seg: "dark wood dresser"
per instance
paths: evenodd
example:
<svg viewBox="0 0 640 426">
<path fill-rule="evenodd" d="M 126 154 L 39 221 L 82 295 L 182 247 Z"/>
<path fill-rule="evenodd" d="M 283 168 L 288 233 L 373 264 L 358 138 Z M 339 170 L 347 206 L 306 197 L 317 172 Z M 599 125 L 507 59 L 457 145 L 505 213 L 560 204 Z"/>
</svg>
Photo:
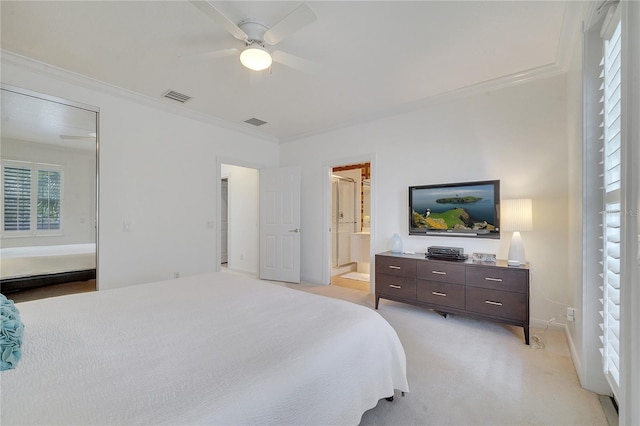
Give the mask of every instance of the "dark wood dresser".
<svg viewBox="0 0 640 426">
<path fill-rule="evenodd" d="M 462 314 L 523 327 L 525 343 L 529 345 L 529 266 L 510 267 L 504 260 L 493 263 L 468 261 L 463 262 L 442 260 L 427 259 L 424 254 L 399 254 L 386 252 L 375 255 L 375 308 L 378 309 L 380 298 L 422 306 L 432 309 L 442 314 Z"/>
</svg>

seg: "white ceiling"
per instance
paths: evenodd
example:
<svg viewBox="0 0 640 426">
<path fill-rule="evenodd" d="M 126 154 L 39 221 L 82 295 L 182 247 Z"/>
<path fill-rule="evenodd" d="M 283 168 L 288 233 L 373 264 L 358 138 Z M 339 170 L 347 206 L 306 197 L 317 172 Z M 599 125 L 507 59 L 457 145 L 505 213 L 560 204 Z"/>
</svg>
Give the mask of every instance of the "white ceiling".
<svg viewBox="0 0 640 426">
<path fill-rule="evenodd" d="M 392 114 L 409 104 L 415 104 L 440 94 L 556 64 L 561 56 L 567 27 L 574 24 L 566 1 L 307 1 L 318 17 L 317 21 L 282 41 L 274 48 L 314 62 L 313 72 L 303 72 L 275 62 L 271 71 L 256 73 L 243 68 L 237 57 L 214 58 L 206 53 L 244 45 L 187 1 L 1 1 L 1 7 L 1 45 L 3 49 L 53 65 L 169 103 L 176 103 L 161 96 L 169 88 L 193 97 L 184 107 L 239 126 L 247 126 L 274 140 L 283 141 L 352 123 Z M 301 2 L 273 1 L 215 2 L 219 9 L 235 22 L 256 17 L 271 27 Z M 254 117 L 269 123 L 257 128 L 242 122 Z"/>
<path fill-rule="evenodd" d="M 48 100 L 9 90 L 3 90 L 1 98 L 1 139 L 10 139 L 48 144 L 75 150 L 96 150 L 96 128 L 97 124 L 96 113 L 85 109 L 68 105 L 52 100 Z"/>
</svg>

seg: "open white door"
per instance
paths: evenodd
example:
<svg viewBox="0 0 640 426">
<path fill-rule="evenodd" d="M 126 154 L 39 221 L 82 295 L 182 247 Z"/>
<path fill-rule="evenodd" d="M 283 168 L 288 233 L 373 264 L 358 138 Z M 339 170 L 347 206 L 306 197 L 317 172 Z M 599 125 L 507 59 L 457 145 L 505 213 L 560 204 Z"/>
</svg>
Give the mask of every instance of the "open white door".
<svg viewBox="0 0 640 426">
<path fill-rule="evenodd" d="M 283 167 L 285 168 L 265 169 L 260 169 L 260 263 L 259 274 L 261 279 L 300 283 L 300 202 L 301 172 L 299 167 Z"/>
</svg>

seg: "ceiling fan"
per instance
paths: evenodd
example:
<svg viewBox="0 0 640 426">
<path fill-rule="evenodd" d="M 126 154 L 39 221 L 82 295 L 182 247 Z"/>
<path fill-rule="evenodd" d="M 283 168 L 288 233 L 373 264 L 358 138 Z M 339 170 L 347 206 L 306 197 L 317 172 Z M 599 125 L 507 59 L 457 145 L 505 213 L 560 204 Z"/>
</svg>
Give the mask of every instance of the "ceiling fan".
<svg viewBox="0 0 640 426">
<path fill-rule="evenodd" d="M 211 0 L 189 0 L 192 4 L 207 15 L 236 38 L 244 42 L 246 46 L 242 49 L 232 48 L 210 53 L 210 57 L 240 56 L 240 62 L 247 68 L 254 71 L 261 71 L 271 67 L 273 60 L 289 67 L 305 71 L 311 71 L 312 66 L 310 62 L 279 50 L 271 51 L 268 46 L 274 46 L 285 38 L 317 20 L 317 16 L 311 8 L 305 4 L 299 6 L 274 25 L 270 27 L 260 20 L 249 18 L 243 20 L 236 24 L 219 10 Z"/>
</svg>

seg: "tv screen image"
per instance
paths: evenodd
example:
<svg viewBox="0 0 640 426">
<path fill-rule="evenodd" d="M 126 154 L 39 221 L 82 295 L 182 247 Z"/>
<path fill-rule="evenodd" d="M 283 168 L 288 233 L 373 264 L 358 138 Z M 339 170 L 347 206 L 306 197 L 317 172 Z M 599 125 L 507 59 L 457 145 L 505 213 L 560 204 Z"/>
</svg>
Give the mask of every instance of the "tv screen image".
<svg viewBox="0 0 640 426">
<path fill-rule="evenodd" d="M 475 236 L 495 238 L 499 238 L 499 180 L 416 186 L 409 187 L 410 220 L 409 233 L 413 235 L 444 235 Z"/>
</svg>

